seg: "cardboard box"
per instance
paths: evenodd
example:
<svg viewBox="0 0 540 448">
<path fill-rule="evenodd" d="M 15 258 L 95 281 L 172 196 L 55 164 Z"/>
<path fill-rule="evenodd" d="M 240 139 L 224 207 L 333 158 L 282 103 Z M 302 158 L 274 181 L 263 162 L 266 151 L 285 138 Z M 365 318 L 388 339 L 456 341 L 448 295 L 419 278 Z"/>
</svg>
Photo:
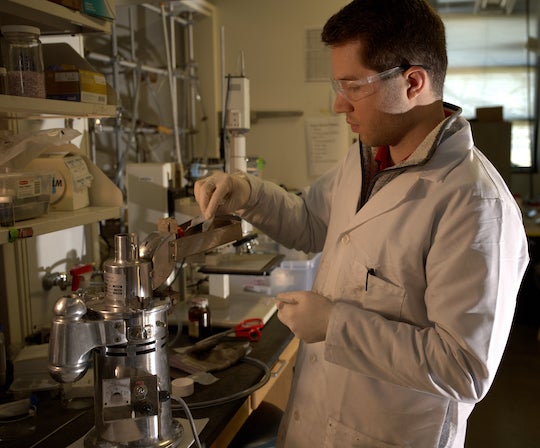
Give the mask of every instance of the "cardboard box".
<svg viewBox="0 0 540 448">
<path fill-rule="evenodd" d="M 89 171 L 85 161 L 82 156 L 70 151 L 68 152 L 62 151 L 58 152 L 46 153 L 38 157 L 31 161 L 27 168 L 38 170 L 46 170 L 53 173 L 52 182 L 52 191 L 50 203 L 51 210 L 77 210 L 85 207 L 90 204 L 89 197 L 89 189 L 92 185 L 93 177 Z"/>
<path fill-rule="evenodd" d="M 494 107 L 482 107 L 476 109 L 476 120 L 484 122 L 503 122 L 503 106 L 496 106 Z"/>
<path fill-rule="evenodd" d="M 72 144 L 64 144 L 66 145 L 54 146 L 40 154 L 43 156 L 49 154 L 71 154 L 80 156 L 84 161 L 92 180 L 91 185 L 88 189 L 89 203 L 90 206 L 110 207 L 123 207 L 123 195 L 121 190 L 76 146 Z"/>
<path fill-rule="evenodd" d="M 82 89 L 90 94 L 98 94 L 102 97 L 99 98 L 100 104 L 113 105 L 117 104 L 117 96 L 113 89 L 106 81 L 104 75 L 97 72 L 97 70 L 80 55 L 67 43 L 50 43 L 42 45 L 43 56 L 46 72 L 61 72 L 67 69 L 76 71 L 80 74 L 82 72 L 90 72 L 94 74 L 98 74 L 99 78 L 93 77 L 88 81 L 91 87 L 86 87 L 86 82 Z M 67 95 L 67 88 L 71 89 L 72 94 L 76 92 L 70 82 L 65 81 L 64 94 Z M 54 90 L 50 91 L 50 87 L 46 88 L 48 94 L 55 95 Z M 105 95 L 105 102 L 103 102 L 103 95 Z M 80 92 L 80 80 L 79 82 L 79 94 Z M 85 100 L 90 97 L 84 96 Z M 64 81 L 58 83 L 63 85 Z"/>
<path fill-rule="evenodd" d="M 471 129 L 475 145 L 492 163 L 499 172 L 509 187 L 511 187 L 512 174 L 511 155 L 512 123 L 504 121 L 484 121 L 478 120 L 476 121 L 471 121 Z"/>
<path fill-rule="evenodd" d="M 41 154 L 40 157 L 33 159 L 25 168 L 32 165 L 36 160 L 39 165 L 39 159 L 50 154 L 67 154 L 79 156 L 84 161 L 89 174 L 91 177 L 91 184 L 87 189 L 90 206 L 113 207 L 123 207 L 123 196 L 121 190 L 76 146 L 72 144 L 66 144 L 52 147 Z M 50 206 L 51 210 L 59 210 L 57 203 L 56 208 L 52 205 Z M 84 177 L 77 174 L 79 180 Z"/>
<path fill-rule="evenodd" d="M 114 20 L 115 16 L 115 4 L 114 0 L 83 0 L 82 7 L 82 12 L 86 14 L 107 19 Z"/>
<path fill-rule="evenodd" d="M 13 361 L 13 373 L 14 377 L 25 376 L 40 373 L 48 373 L 48 354 L 49 344 L 39 344 L 37 345 L 27 345 L 19 352 Z"/>
<path fill-rule="evenodd" d="M 76 101 L 86 103 L 107 104 L 107 86 L 105 76 L 99 73 L 88 70 L 77 68 L 69 68 L 58 70 L 47 70 L 45 73 L 45 79 L 46 97 L 50 99 Z"/>
<path fill-rule="evenodd" d="M 56 3 L 71 9 L 78 11 L 82 11 L 82 0 L 48 0 L 51 2 Z"/>
</svg>

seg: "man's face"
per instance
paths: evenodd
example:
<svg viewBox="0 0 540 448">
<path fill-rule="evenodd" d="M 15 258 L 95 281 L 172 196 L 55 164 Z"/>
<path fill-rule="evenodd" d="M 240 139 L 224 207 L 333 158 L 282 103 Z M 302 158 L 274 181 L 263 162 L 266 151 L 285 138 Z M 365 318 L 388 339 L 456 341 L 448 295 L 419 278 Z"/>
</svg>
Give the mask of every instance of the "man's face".
<svg viewBox="0 0 540 448">
<path fill-rule="evenodd" d="M 398 145 L 407 129 L 405 112 L 410 108 L 407 98 L 407 82 L 402 72 L 398 71 L 390 77 L 375 81 L 366 85 L 363 94 L 359 95 L 354 94 L 356 87 L 350 88 L 351 95 L 347 95 L 347 88 L 343 94 L 338 93 L 335 100 L 334 109 L 335 113 L 344 113 L 352 131 L 358 134 L 363 143 L 372 146 Z M 334 80 L 363 80 L 378 73 L 374 70 L 366 68 L 359 60 L 360 42 L 352 42 L 344 45 L 331 48 L 331 60 Z M 354 97 L 358 96 L 362 98 L 347 99 L 346 96 Z"/>
</svg>

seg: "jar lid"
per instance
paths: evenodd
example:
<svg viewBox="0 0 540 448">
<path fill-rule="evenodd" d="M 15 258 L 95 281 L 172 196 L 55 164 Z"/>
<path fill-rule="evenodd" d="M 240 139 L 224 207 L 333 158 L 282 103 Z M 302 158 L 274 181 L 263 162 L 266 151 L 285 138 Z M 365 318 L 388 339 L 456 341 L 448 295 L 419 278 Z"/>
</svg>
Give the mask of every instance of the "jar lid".
<svg viewBox="0 0 540 448">
<path fill-rule="evenodd" d="M 209 303 L 208 298 L 204 297 L 194 297 L 192 298 L 191 298 L 190 302 L 192 306 L 205 307 L 207 307 Z"/>
<path fill-rule="evenodd" d="M 0 28 L 2 33 L 2 34 L 17 33 L 25 33 L 37 35 L 39 36 L 40 34 L 40 29 L 37 27 L 26 25 L 5 25 Z"/>
</svg>

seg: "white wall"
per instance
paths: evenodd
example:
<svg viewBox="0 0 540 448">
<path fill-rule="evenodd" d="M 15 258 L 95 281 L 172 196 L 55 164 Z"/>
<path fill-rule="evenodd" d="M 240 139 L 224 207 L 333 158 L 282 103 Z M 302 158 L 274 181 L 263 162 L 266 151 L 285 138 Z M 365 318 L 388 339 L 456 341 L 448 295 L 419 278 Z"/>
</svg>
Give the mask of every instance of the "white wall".
<svg viewBox="0 0 540 448">
<path fill-rule="evenodd" d="M 209 0 L 217 6 L 215 27 L 225 26 L 226 65 L 227 73 L 238 73 L 237 62 L 239 52 L 244 50 L 247 74 L 251 83 L 251 105 L 253 110 L 303 110 L 304 116 L 299 118 L 263 119 L 253 125 L 247 137 L 247 156 L 261 156 L 267 161 L 264 177 L 291 187 L 301 187 L 312 182 L 307 171 L 306 145 L 304 124 L 306 117 L 330 115 L 332 94 L 329 84 L 321 82 L 309 83 L 304 82 L 304 33 L 307 28 L 322 27 L 329 16 L 349 1 L 301 0 L 290 1 L 282 0 L 263 1 L 259 0 Z M 529 175 L 513 174 L 512 187 L 524 197 L 529 197 L 531 181 Z M 534 175 L 533 195 L 540 190 L 540 176 Z M 448 38 L 454 40 L 461 35 L 451 34 Z M 216 62 L 216 76 L 220 76 L 218 62 Z M 459 43 L 448 42 L 459 49 Z M 221 103 L 216 99 L 218 107 Z"/>
<path fill-rule="evenodd" d="M 302 188 L 313 180 L 308 174 L 305 129 L 305 119 L 312 117 L 328 116 L 332 112 L 333 96 L 329 82 L 305 82 L 305 31 L 309 28 L 321 28 L 329 17 L 348 2 L 343 0 L 330 2 L 326 0 L 274 0 L 270 1 L 254 0 L 214 0 L 217 7 L 215 25 L 219 30 L 224 26 L 226 74 L 237 75 L 239 71 L 238 58 L 242 50 L 245 56 L 246 76 L 250 79 L 251 101 L 251 111 L 303 111 L 302 117 L 284 118 L 266 118 L 253 123 L 246 137 L 246 150 L 248 157 L 257 156 L 266 160 L 266 166 L 263 173 L 264 178 L 283 184 L 291 188 Z M 215 75 L 220 77 L 219 64 Z M 328 76 L 332 73 L 328 66 Z M 347 148 L 335 148 L 342 151 Z"/>
<path fill-rule="evenodd" d="M 57 286 L 53 286 L 49 291 L 45 290 L 42 284 L 42 277 L 48 273 L 66 273 L 70 281 L 69 270 L 79 264 L 91 264 L 99 258 L 93 259 L 92 246 L 88 240 L 89 234 L 85 232 L 85 226 L 79 226 L 73 228 L 38 236 L 34 238 L 27 240 L 28 272 L 32 329 L 37 332 L 43 328 L 50 328 L 53 317 L 53 306 L 60 297 L 71 294 L 71 285 L 64 290 Z"/>
</svg>

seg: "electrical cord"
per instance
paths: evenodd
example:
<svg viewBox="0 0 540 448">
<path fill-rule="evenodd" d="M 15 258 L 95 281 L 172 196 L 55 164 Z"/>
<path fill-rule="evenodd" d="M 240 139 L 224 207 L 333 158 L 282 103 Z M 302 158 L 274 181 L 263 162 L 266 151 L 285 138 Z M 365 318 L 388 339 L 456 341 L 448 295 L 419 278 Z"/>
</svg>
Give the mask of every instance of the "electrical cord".
<svg viewBox="0 0 540 448">
<path fill-rule="evenodd" d="M 181 406 L 184 410 L 188 418 L 189 423 L 192 431 L 195 443 L 198 448 L 203 448 L 203 446 L 199 438 L 198 433 L 193 417 L 187 404 L 181 397 L 173 397 L 173 399 L 179 402 Z"/>
<path fill-rule="evenodd" d="M 194 410 L 223 404 L 243 398 L 247 397 L 255 391 L 262 387 L 269 381 L 271 374 L 270 368 L 263 362 L 254 358 L 248 357 L 244 357 L 241 361 L 259 367 L 264 371 L 264 376 L 259 382 L 252 386 L 243 390 L 230 395 L 211 400 L 199 402 L 191 403 L 188 404 L 189 409 Z M 176 410 L 181 409 L 173 404 L 171 409 Z M 173 399 L 177 399 L 174 395 Z"/>
<path fill-rule="evenodd" d="M 178 410 L 183 409 L 186 415 L 190 425 L 197 448 L 204 448 L 204 447 L 199 438 L 194 419 L 191 413 L 191 410 L 199 409 L 212 406 L 223 404 L 248 396 L 255 391 L 264 386 L 269 381 L 271 374 L 270 368 L 263 362 L 254 358 L 248 357 L 244 357 L 241 361 L 260 367 L 264 372 L 264 376 L 258 383 L 248 388 L 236 393 L 216 399 L 195 403 L 188 404 L 180 397 L 172 396 L 173 400 L 177 401 L 180 405 L 171 404 L 171 410 Z"/>
<path fill-rule="evenodd" d="M 226 160 L 226 144 L 225 144 L 227 125 L 227 116 L 229 104 L 231 75 L 227 76 L 227 82 L 224 109 L 222 112 L 222 120 L 220 130 L 220 157 L 222 160 Z"/>
</svg>

